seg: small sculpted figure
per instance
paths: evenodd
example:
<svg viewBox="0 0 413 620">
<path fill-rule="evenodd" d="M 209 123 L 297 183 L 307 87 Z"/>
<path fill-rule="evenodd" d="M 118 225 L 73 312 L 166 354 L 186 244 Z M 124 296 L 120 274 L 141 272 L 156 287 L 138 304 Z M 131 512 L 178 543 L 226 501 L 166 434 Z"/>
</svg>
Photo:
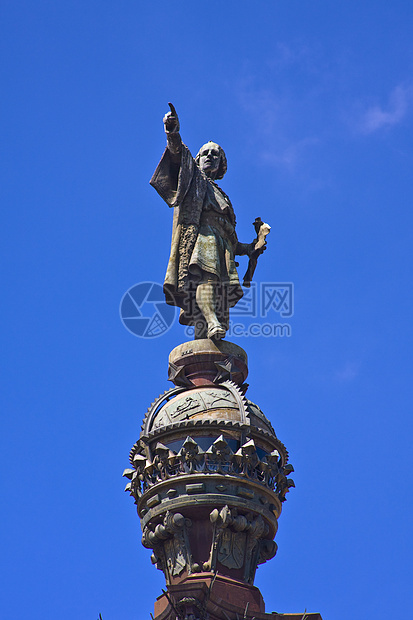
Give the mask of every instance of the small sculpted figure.
<svg viewBox="0 0 413 620">
<path fill-rule="evenodd" d="M 234 306 L 243 294 L 236 268 L 234 255 L 247 255 L 251 258 L 244 280 L 244 286 L 249 286 L 258 257 L 266 248 L 266 238 L 270 227 L 257 218 L 254 224 L 258 237 L 250 244 L 239 243 L 235 230 L 236 222 L 234 211 L 229 198 L 217 184 L 217 180 L 222 179 L 227 169 L 226 155 L 219 145 L 211 141 L 202 146 L 195 159 L 182 142 L 179 131 L 180 127 L 177 114 L 173 105 L 169 104 L 170 110 L 163 119 L 167 140 L 167 147 L 150 182 L 164 200 L 174 211 L 171 251 L 164 283 L 166 303 L 180 307 L 180 324 L 195 326 L 195 339 L 204 338 L 219 340 L 224 338 L 229 325 L 229 308 Z"/>
</svg>

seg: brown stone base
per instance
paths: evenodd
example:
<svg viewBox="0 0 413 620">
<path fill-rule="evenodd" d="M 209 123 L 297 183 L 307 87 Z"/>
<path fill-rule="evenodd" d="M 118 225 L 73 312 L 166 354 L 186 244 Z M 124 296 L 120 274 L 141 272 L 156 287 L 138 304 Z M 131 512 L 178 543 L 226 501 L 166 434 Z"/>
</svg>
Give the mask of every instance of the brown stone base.
<svg viewBox="0 0 413 620">
<path fill-rule="evenodd" d="M 206 617 L 210 620 L 240 620 L 244 618 L 251 620 L 308 620 L 322 620 L 320 614 L 314 613 L 283 614 L 274 612 L 266 614 L 263 598 L 258 588 L 237 582 L 221 576 L 214 577 L 212 573 L 202 573 L 204 574 L 190 576 L 178 584 L 168 586 L 167 592 L 158 598 L 155 603 L 155 620 L 174 620 L 187 617 L 192 617 L 196 620 L 202 620 Z"/>
<path fill-rule="evenodd" d="M 206 386 L 213 385 L 222 381 L 228 379 L 239 385 L 243 384 L 248 374 L 248 362 L 247 355 L 243 349 L 237 345 L 228 341 L 222 341 L 214 342 L 209 339 L 201 339 L 187 342 L 175 347 L 169 355 L 169 380 L 178 385 L 187 387 L 196 386 Z"/>
</svg>

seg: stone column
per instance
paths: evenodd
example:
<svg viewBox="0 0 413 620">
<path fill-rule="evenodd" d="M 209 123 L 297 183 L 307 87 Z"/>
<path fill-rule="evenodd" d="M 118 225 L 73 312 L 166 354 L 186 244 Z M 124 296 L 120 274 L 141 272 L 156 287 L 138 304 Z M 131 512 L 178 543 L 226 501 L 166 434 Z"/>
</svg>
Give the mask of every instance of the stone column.
<svg viewBox="0 0 413 620">
<path fill-rule="evenodd" d="M 154 401 L 145 415 L 141 434 L 130 453 L 131 468 L 125 470 L 124 475 L 129 481 L 126 488 L 135 500 L 142 530 L 142 544 L 152 550 L 152 563 L 165 574 L 166 590 L 155 602 L 155 620 L 214 620 L 263 619 L 303 620 L 303 614 L 266 614 L 263 599 L 254 582 L 257 566 L 273 558 L 278 550 L 274 539 L 286 494 L 294 484 L 290 476 L 294 469 L 288 462 L 288 453 L 260 408 L 246 397 L 248 366 L 247 354 L 239 346 L 224 341 L 214 342 L 206 339 L 192 341 L 178 346 L 171 353 L 169 359 L 169 377 L 174 386 Z M 307 620 L 321 620 L 320 614 L 305 614 Z"/>
</svg>

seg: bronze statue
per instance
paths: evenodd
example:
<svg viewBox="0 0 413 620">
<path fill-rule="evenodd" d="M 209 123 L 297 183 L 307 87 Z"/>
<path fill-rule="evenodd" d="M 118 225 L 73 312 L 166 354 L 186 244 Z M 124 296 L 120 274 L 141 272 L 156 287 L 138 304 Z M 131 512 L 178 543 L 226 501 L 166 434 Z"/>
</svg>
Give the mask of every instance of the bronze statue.
<svg viewBox="0 0 413 620">
<path fill-rule="evenodd" d="M 174 106 L 169 102 L 170 110 L 163 119 L 167 139 L 167 147 L 150 182 L 167 204 L 174 209 L 173 227 L 170 257 L 164 283 L 164 292 L 167 303 L 181 308 L 179 320 L 181 324 L 195 326 L 195 339 L 204 338 L 219 340 L 224 337 L 229 325 L 229 308 L 234 306 L 243 295 L 234 260 L 234 255 L 249 255 L 250 262 L 244 281 L 244 286 L 249 286 L 258 256 L 266 249 L 266 238 L 270 227 L 257 218 L 255 222 L 257 237 L 251 244 L 239 243 L 235 230 L 236 220 L 232 205 L 228 197 L 215 181 L 222 179 L 227 169 L 227 163 L 224 151 L 219 145 L 211 141 L 202 146 L 195 159 L 181 140 L 179 120 Z"/>
</svg>

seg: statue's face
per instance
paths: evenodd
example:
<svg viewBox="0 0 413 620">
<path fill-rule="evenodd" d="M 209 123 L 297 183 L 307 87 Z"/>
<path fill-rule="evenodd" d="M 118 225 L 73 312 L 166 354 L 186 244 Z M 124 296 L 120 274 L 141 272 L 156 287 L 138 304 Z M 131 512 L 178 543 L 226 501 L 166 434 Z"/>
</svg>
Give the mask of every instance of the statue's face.
<svg viewBox="0 0 413 620">
<path fill-rule="evenodd" d="M 200 149 L 199 156 L 199 166 L 202 171 L 210 178 L 214 178 L 219 169 L 221 158 L 219 146 L 215 143 L 209 142 Z"/>
</svg>

